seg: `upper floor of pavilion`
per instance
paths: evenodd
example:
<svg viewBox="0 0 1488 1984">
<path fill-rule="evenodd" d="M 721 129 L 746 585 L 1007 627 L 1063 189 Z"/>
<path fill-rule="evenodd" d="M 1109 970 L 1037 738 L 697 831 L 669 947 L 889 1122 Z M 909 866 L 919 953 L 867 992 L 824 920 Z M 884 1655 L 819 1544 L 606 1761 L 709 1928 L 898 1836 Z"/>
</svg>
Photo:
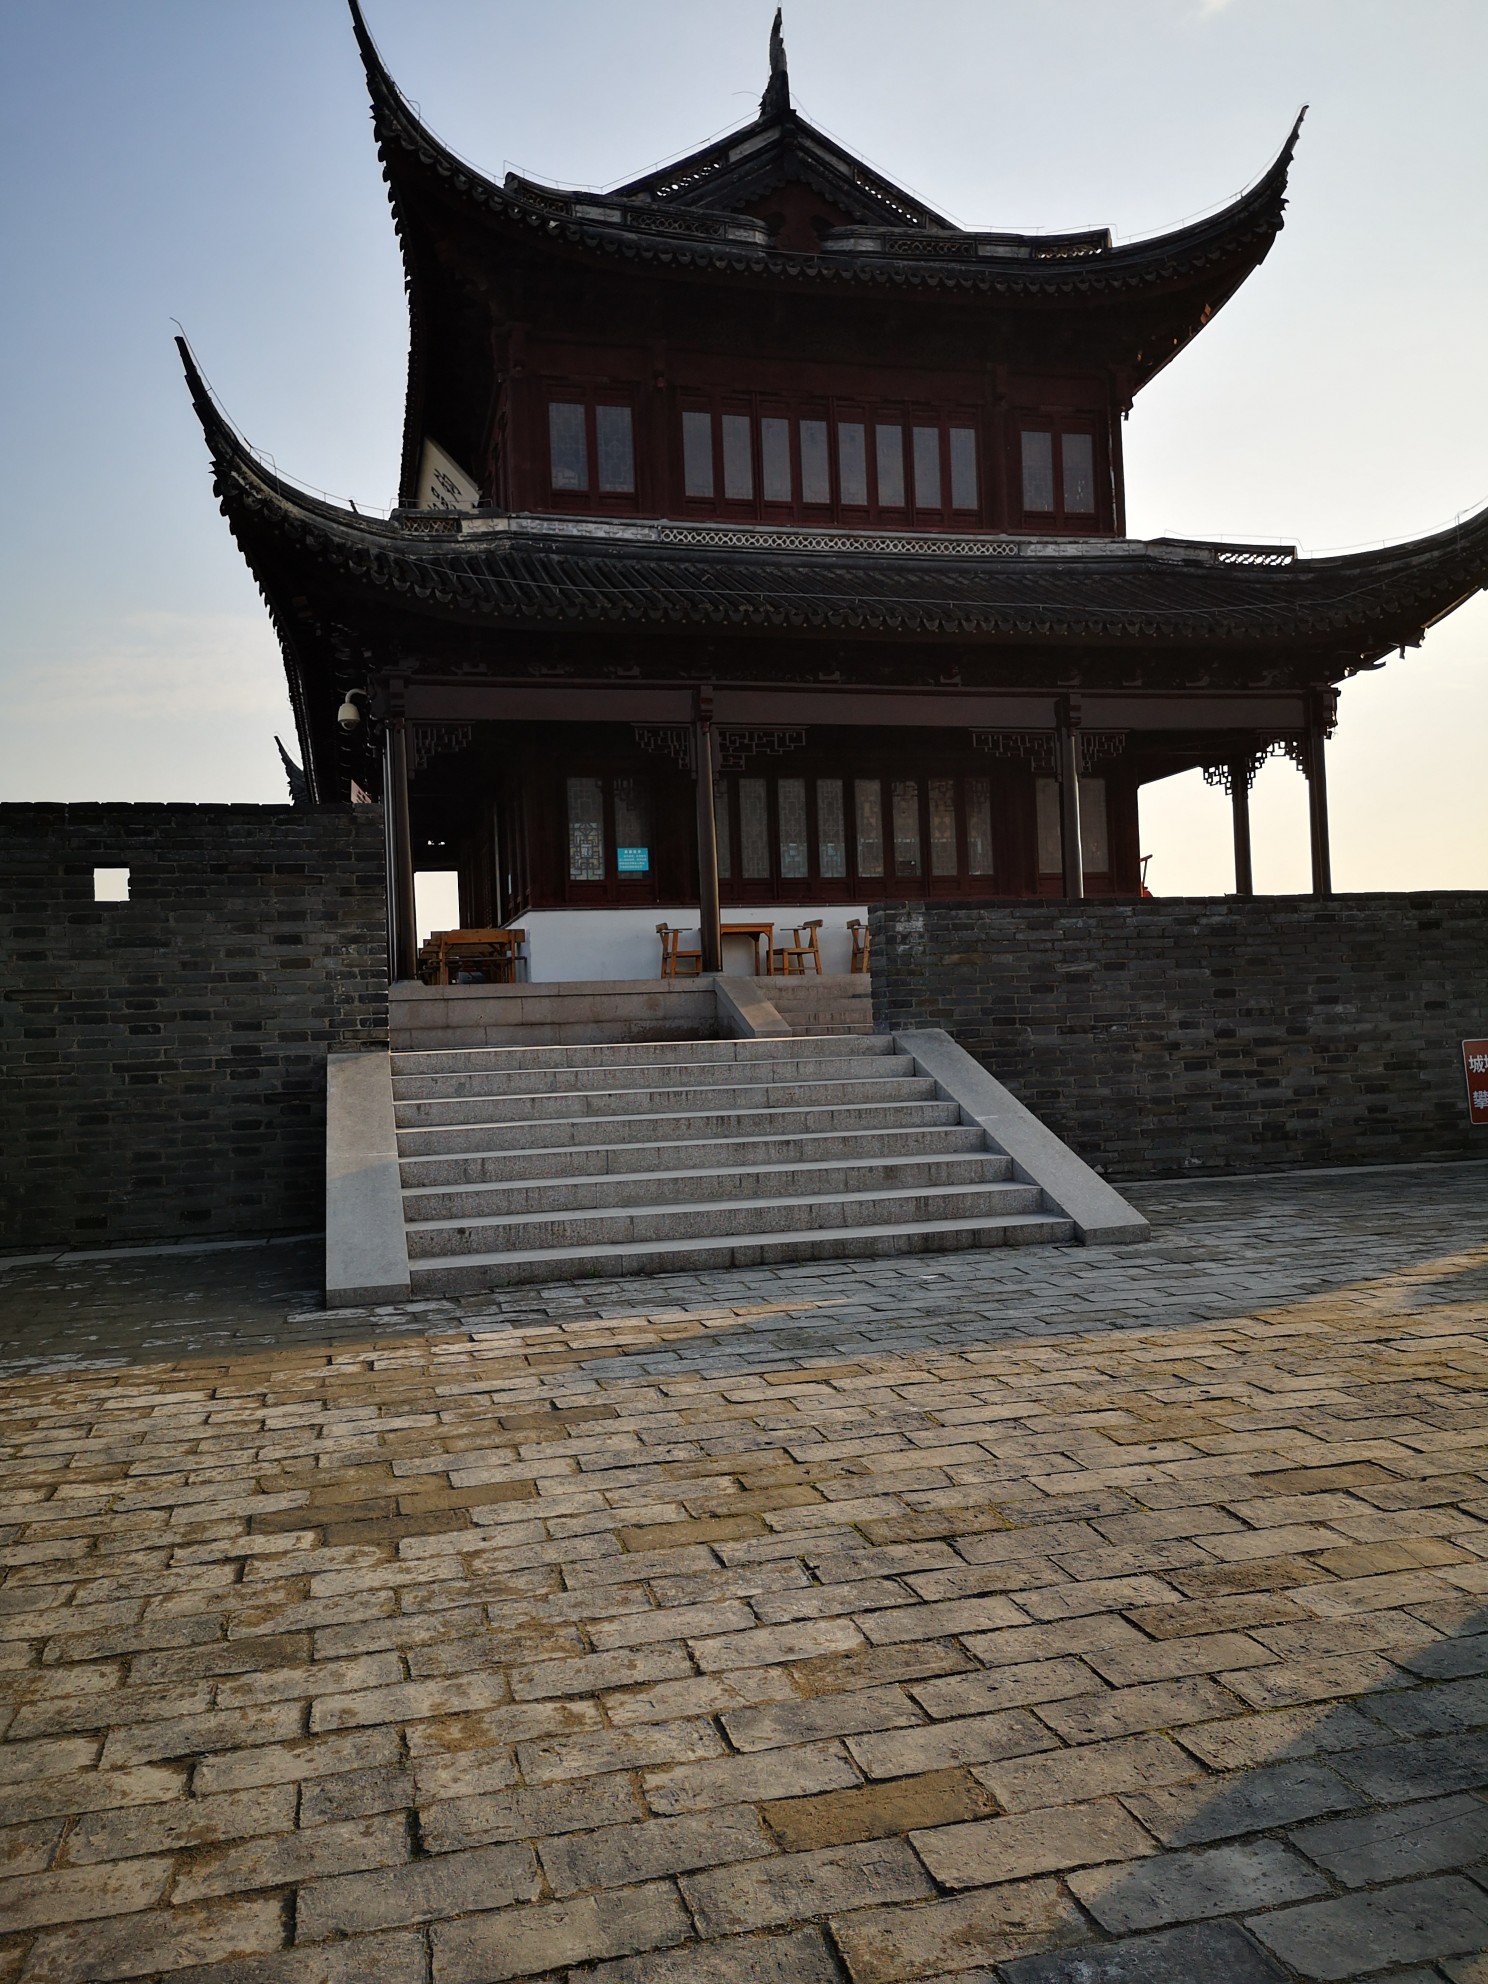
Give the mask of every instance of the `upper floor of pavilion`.
<svg viewBox="0 0 1488 1984">
<path fill-rule="evenodd" d="M 1106 229 L 1045 236 L 960 228 L 807 121 L 793 105 L 779 15 L 771 36 L 769 80 L 754 120 L 675 163 L 600 194 L 549 187 L 510 172 L 497 184 L 457 157 L 424 125 L 383 65 L 356 0 L 350 3 L 405 266 L 412 330 L 399 502 L 408 507 L 835 527 L 866 530 L 1121 537 L 1126 532 L 1120 423 L 1139 390 L 1196 336 L 1264 258 L 1283 223 L 1287 177 L 1301 118 L 1272 166 L 1248 192 L 1215 214 L 1160 236 L 1116 245 Z"/>
</svg>

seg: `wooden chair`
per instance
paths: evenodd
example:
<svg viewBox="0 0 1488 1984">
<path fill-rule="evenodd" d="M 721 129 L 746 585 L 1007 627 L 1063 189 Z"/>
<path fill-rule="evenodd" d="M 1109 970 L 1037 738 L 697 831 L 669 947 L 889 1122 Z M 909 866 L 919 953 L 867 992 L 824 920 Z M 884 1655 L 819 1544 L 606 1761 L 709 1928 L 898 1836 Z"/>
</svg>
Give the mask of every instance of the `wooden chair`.
<svg viewBox="0 0 1488 1984">
<path fill-rule="evenodd" d="M 702 953 L 700 948 L 684 950 L 680 948 L 680 940 L 683 933 L 680 928 L 673 928 L 664 922 L 655 926 L 661 945 L 661 974 L 662 979 L 700 975 L 702 968 Z"/>
<path fill-rule="evenodd" d="M 817 975 L 822 974 L 818 938 L 823 919 L 814 919 L 791 929 L 791 942 L 777 945 L 772 952 L 772 969 L 782 975 L 805 974 L 807 958 L 812 959 Z"/>
<path fill-rule="evenodd" d="M 852 947 L 850 969 L 851 973 L 861 975 L 868 973 L 872 938 L 868 925 L 859 919 L 855 918 L 849 920 L 846 926 L 850 934 Z"/>
</svg>

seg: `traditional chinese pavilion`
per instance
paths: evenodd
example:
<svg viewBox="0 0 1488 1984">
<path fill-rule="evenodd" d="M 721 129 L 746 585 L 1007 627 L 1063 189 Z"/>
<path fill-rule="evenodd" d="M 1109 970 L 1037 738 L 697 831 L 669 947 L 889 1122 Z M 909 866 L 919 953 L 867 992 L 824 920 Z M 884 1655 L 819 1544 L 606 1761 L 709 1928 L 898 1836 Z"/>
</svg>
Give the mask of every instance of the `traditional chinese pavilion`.
<svg viewBox="0 0 1488 1984">
<path fill-rule="evenodd" d="M 1121 432 L 1138 392 L 1198 334 L 1265 257 L 1282 225 L 1296 128 L 1256 186 L 1219 213 L 1166 235 L 1117 246 L 1106 231 L 1032 235 L 960 229 L 808 123 L 793 107 L 778 16 L 758 117 L 689 157 L 600 195 L 481 175 L 434 138 L 393 83 L 352 0 L 376 136 L 405 265 L 412 330 L 399 506 L 385 521 L 315 499 L 277 476 L 235 435 L 185 357 L 225 515 L 275 617 L 312 801 L 383 797 L 388 812 L 393 975 L 413 975 L 415 868 L 458 869 L 463 924 L 524 924 L 547 935 L 534 975 L 625 976 L 654 969 L 656 916 L 681 911 L 717 965 L 720 914 L 836 920 L 878 898 L 1139 894 L 1138 794 L 1145 783 L 1200 766 L 1234 801 L 1237 889 L 1250 892 L 1247 788 L 1266 754 L 1284 748 L 1310 780 L 1313 886 L 1330 889 L 1324 750 L 1342 681 L 1410 644 L 1488 580 L 1488 513 L 1431 538 L 1345 557 L 1125 535 Z"/>
</svg>

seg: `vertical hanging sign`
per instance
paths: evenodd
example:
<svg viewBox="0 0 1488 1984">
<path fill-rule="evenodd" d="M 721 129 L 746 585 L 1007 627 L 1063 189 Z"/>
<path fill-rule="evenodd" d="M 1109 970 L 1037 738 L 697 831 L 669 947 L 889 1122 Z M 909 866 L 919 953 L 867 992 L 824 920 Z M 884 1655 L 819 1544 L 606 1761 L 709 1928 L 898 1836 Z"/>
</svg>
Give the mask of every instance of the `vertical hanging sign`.
<svg viewBox="0 0 1488 1984">
<path fill-rule="evenodd" d="M 1466 1040 L 1462 1045 L 1470 1124 L 1488 1127 L 1488 1039 Z"/>
</svg>

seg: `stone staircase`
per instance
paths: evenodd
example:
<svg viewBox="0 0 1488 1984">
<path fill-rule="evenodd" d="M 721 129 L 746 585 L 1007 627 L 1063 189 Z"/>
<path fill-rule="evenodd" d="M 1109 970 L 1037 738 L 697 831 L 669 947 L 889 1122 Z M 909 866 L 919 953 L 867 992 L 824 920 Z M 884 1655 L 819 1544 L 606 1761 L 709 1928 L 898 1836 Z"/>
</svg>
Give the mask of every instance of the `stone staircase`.
<svg viewBox="0 0 1488 1984">
<path fill-rule="evenodd" d="M 802 974 L 798 976 L 776 976 L 756 981 L 756 986 L 777 1010 L 793 1034 L 809 1036 L 823 1034 L 868 1035 L 873 1033 L 871 982 L 866 974 Z"/>
<path fill-rule="evenodd" d="M 780 1038 L 399 1052 L 392 1055 L 392 1100 L 411 1293 L 456 1294 L 526 1283 L 748 1266 L 781 1261 L 1067 1241 L 1076 1228 L 931 1078 L 888 1037 L 857 1032 Z"/>
<path fill-rule="evenodd" d="M 787 1030 L 793 1034 L 872 1033 L 871 983 L 867 975 L 811 973 L 788 977 L 732 978 L 707 976 L 666 980 L 577 981 L 434 987 L 413 983 L 395 985 L 389 990 L 389 1034 L 395 1051 L 439 1051 L 491 1047 L 594 1045 L 634 1042 L 693 1041 L 731 1035 L 736 1028 L 720 1018 L 718 989 L 730 986 L 772 1003 Z"/>
</svg>

